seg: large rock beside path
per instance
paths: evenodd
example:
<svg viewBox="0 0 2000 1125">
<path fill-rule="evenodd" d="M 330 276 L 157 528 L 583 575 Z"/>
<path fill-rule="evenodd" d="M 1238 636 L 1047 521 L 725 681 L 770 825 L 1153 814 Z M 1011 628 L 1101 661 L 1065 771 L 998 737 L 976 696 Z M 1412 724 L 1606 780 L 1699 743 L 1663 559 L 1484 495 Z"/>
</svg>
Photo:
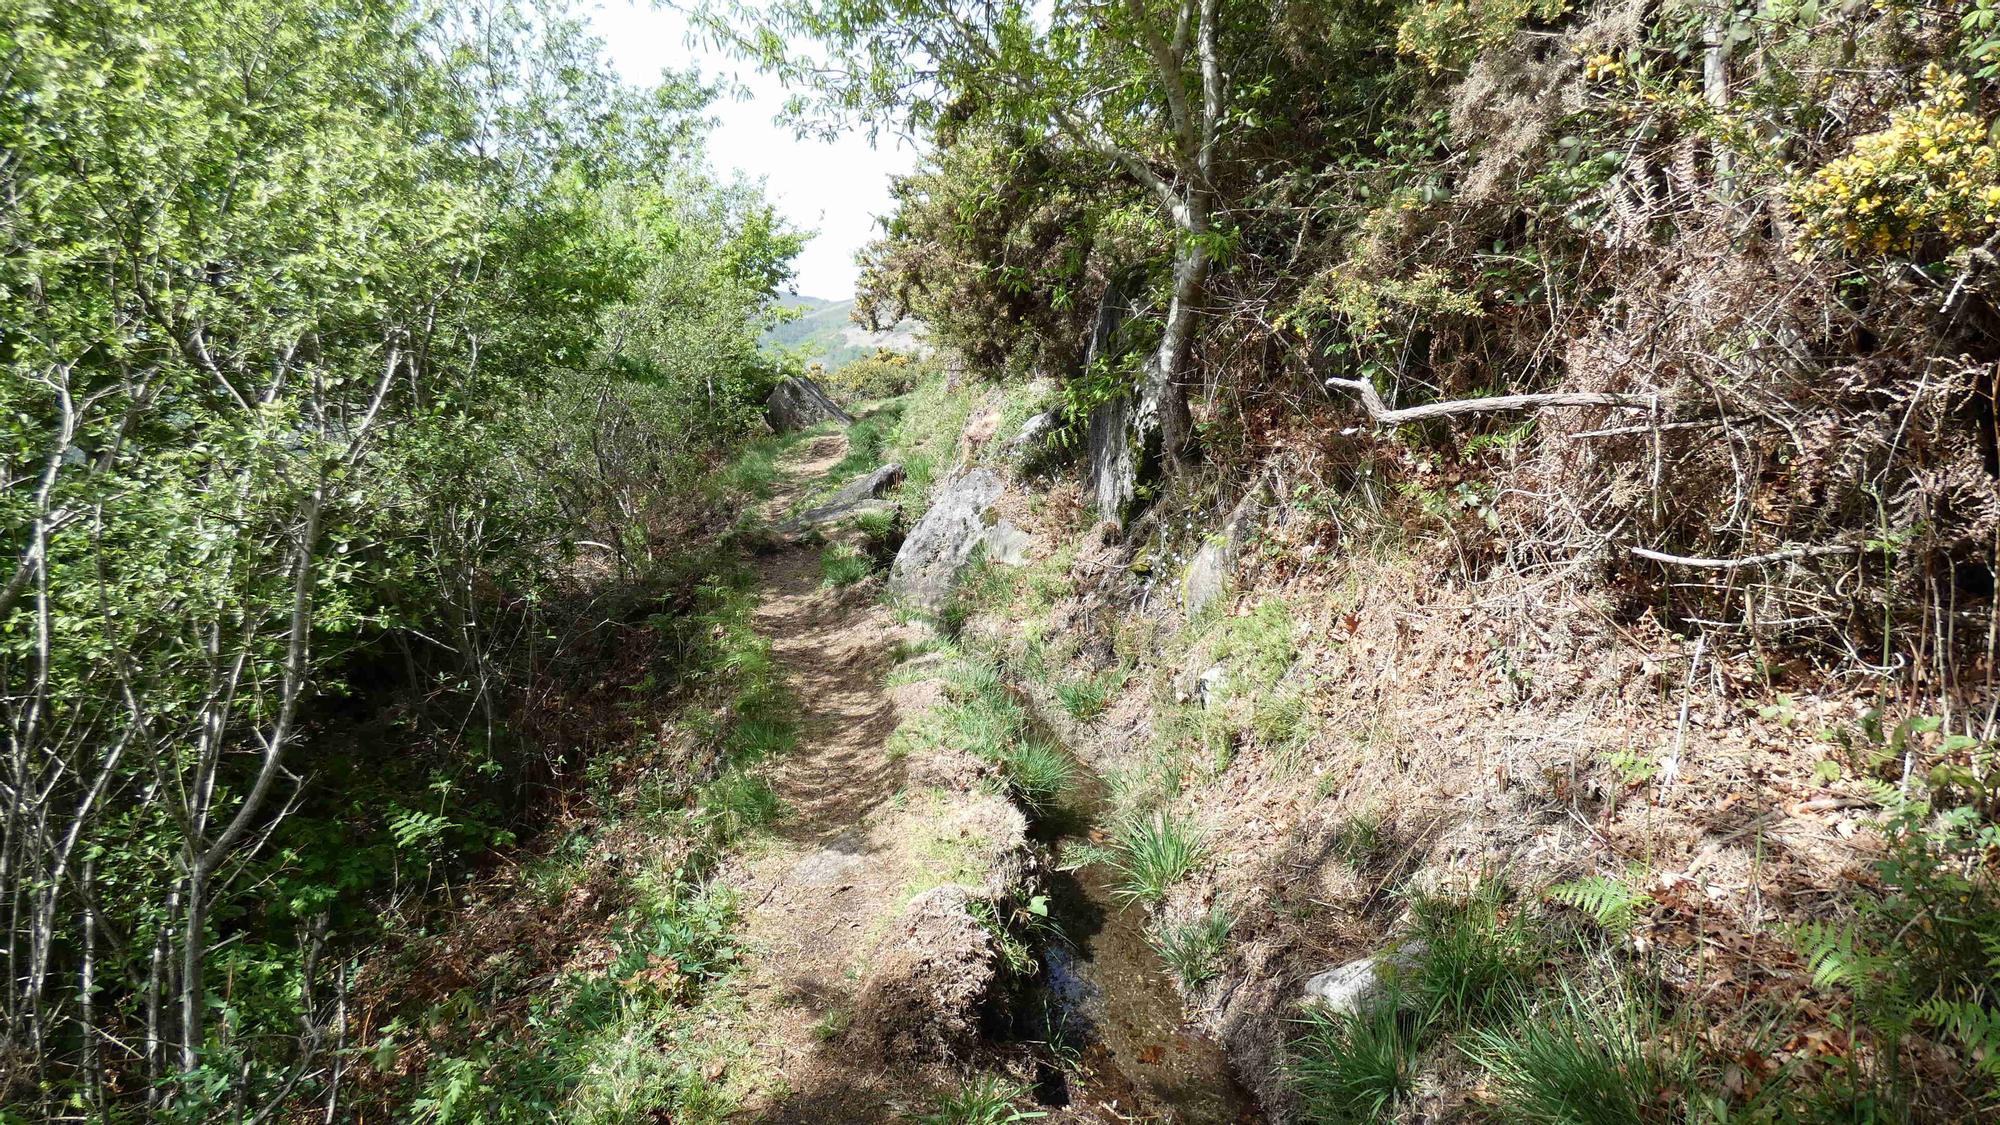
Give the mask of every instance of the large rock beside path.
<svg viewBox="0 0 2000 1125">
<path fill-rule="evenodd" d="M 836 403 L 811 379 L 801 376 L 788 376 L 780 381 L 767 399 L 765 413 L 766 422 L 774 432 L 783 433 L 807 429 L 828 421 L 848 425 L 855 419 Z"/>
<path fill-rule="evenodd" d="M 904 471 L 901 463 L 890 463 L 882 466 L 847 483 L 821 503 L 803 511 L 780 524 L 779 530 L 789 535 L 796 535 L 815 528 L 853 518 L 867 511 L 894 511 L 896 506 L 879 498 L 904 479 Z"/>
<path fill-rule="evenodd" d="M 1005 488 L 1001 479 L 989 469 L 974 469 L 943 487 L 929 509 L 907 536 L 891 567 L 887 592 L 922 610 L 935 611 L 942 608 L 965 567 L 981 552 L 998 562 L 1016 564 L 1025 560 L 1026 536 L 991 510 Z"/>
</svg>

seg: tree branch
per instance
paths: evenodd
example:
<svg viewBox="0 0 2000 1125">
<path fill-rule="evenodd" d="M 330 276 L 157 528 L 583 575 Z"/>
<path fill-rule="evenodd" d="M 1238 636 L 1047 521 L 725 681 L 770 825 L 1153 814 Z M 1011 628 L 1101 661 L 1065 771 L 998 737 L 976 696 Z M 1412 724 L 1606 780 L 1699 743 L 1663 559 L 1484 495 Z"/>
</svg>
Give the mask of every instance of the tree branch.
<svg viewBox="0 0 2000 1125">
<path fill-rule="evenodd" d="M 1658 408 L 1657 396 L 1608 393 L 1560 393 L 1522 394 L 1451 400 L 1398 409 L 1389 409 L 1369 380 L 1328 378 L 1324 385 L 1356 392 L 1376 424 L 1391 425 L 1443 417 L 1566 407 L 1608 407 L 1624 409 L 1650 410 Z"/>
<path fill-rule="evenodd" d="M 1706 569 L 1734 569 L 1804 558 L 1834 556 L 1860 553 L 1868 548 L 1857 543 L 1813 546 L 1794 546 L 1763 554 L 1730 559 L 1680 556 L 1634 546 L 1627 548 L 1636 557 L 1667 564 Z"/>
</svg>

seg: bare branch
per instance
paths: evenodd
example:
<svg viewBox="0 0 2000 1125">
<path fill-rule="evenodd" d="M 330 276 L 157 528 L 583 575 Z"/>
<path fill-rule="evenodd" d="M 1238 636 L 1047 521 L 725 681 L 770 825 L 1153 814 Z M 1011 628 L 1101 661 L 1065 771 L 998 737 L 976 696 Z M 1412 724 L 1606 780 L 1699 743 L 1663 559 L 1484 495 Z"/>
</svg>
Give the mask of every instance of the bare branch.
<svg viewBox="0 0 2000 1125">
<path fill-rule="evenodd" d="M 1426 420 L 1433 418 L 1567 407 L 1604 407 L 1639 410 L 1656 410 L 1659 402 L 1656 395 L 1578 392 L 1505 395 L 1481 398 L 1450 400 L 1397 409 L 1389 409 L 1369 380 L 1328 378 L 1324 385 L 1356 392 L 1373 420 L 1382 426 Z"/>
<path fill-rule="evenodd" d="M 1636 557 L 1667 564 L 1698 568 L 1731 570 L 1743 567 L 1767 565 L 1773 563 L 1805 558 L 1858 554 L 1868 549 L 1862 544 L 1837 544 L 1813 546 L 1800 545 L 1758 555 L 1724 559 L 1674 555 L 1635 546 L 1627 548 Z"/>
</svg>

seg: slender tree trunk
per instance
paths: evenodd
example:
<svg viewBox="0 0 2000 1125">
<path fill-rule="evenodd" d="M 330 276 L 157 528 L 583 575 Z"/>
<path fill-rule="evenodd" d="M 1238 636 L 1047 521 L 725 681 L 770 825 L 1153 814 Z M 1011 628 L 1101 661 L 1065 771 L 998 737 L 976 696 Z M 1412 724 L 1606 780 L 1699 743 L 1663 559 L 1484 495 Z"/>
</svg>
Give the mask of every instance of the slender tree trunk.
<svg viewBox="0 0 2000 1125">
<path fill-rule="evenodd" d="M 1147 396 L 1154 401 L 1162 439 L 1162 451 L 1172 475 L 1182 475 L 1197 453 L 1186 380 L 1195 329 L 1195 318 L 1204 294 L 1212 260 L 1205 238 L 1208 232 L 1208 202 L 1196 192 L 1176 218 L 1180 220 L 1180 243 L 1176 253 L 1171 295 Z"/>
</svg>

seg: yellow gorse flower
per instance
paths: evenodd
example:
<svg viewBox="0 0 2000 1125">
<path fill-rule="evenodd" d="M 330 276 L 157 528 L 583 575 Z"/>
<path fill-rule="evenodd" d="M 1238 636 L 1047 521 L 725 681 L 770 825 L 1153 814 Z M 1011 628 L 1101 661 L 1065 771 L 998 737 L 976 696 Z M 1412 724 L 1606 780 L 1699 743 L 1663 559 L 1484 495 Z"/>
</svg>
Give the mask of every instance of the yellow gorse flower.
<svg viewBox="0 0 2000 1125">
<path fill-rule="evenodd" d="M 1922 101 L 1893 112 L 1888 127 L 1856 139 L 1849 154 L 1827 164 L 1793 189 L 1792 196 L 1810 240 L 1836 243 L 1850 251 L 1905 252 L 1939 237 L 1955 247 L 1981 239 L 2000 227 L 2000 151 L 1988 140 L 1988 126 L 1971 111 L 1964 78 L 1933 66 L 1926 71 Z"/>
</svg>

